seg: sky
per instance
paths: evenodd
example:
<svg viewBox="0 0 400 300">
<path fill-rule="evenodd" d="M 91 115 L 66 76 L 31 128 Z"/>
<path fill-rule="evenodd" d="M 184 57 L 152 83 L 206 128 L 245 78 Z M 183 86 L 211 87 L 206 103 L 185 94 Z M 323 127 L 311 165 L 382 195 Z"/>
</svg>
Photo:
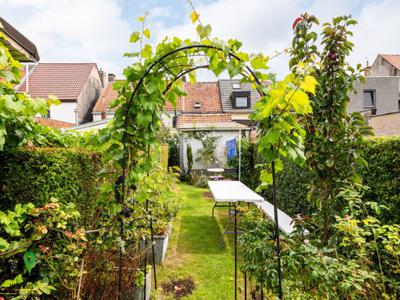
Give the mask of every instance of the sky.
<svg viewBox="0 0 400 300">
<path fill-rule="evenodd" d="M 154 45 L 162 40 L 166 35 L 195 38 L 195 29 L 190 20 L 191 9 L 185 0 L 0 0 L 0 15 L 36 44 L 41 58 L 41 62 L 94 62 L 105 71 L 121 77 L 123 69 L 133 61 L 122 57 L 123 53 L 134 50 L 129 42 L 130 33 L 140 29 L 137 18 L 147 12 L 149 13 L 147 24 L 152 34 L 150 43 Z M 258 0 L 192 0 L 203 23 L 212 25 L 212 36 L 226 40 L 236 38 L 242 41 L 244 51 L 272 56 L 276 51 L 280 51 L 289 46 L 292 36 L 292 21 L 303 12 L 314 14 L 322 23 L 329 21 L 335 16 L 350 14 L 359 22 L 353 29 L 355 48 L 349 60 L 353 64 L 361 63 L 365 66 L 367 59 L 371 65 L 378 53 L 392 54 L 400 52 L 400 19 L 398 15 L 400 11 L 400 0 L 394 0 Z M 282 78 L 288 71 L 288 56 L 280 56 L 270 61 L 270 71 Z M 214 80 L 213 76 L 209 73 L 200 75 L 200 80 Z"/>
</svg>

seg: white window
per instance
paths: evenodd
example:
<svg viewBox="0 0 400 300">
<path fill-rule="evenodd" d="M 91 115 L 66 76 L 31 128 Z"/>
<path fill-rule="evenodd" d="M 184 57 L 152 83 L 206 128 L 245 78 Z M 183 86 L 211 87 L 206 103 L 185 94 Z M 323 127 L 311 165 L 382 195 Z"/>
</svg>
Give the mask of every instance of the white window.
<svg viewBox="0 0 400 300">
<path fill-rule="evenodd" d="M 247 108 L 248 106 L 248 99 L 247 97 L 243 97 L 239 96 L 235 98 L 235 104 L 236 108 Z"/>
</svg>

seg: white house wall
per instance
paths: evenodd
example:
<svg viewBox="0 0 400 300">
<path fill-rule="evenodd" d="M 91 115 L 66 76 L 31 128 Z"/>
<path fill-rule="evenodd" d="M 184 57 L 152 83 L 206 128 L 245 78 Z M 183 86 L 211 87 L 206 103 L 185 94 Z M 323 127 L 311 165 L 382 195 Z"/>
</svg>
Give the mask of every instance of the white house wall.
<svg viewBox="0 0 400 300">
<path fill-rule="evenodd" d="M 224 168 L 227 167 L 226 150 L 226 142 L 235 138 L 238 140 L 239 136 L 239 130 L 231 131 L 214 131 L 210 132 L 209 136 L 218 136 L 220 137 L 217 141 L 215 153 L 218 163 L 216 164 L 207 165 L 202 162 L 198 160 L 198 153 L 201 148 L 202 150 L 202 144 L 200 140 L 192 138 L 186 139 L 182 139 L 181 148 L 181 159 L 186 172 L 187 170 L 187 146 L 189 143 L 192 147 L 193 159 L 193 164 L 192 169 L 206 169 L 212 167 L 220 167 Z M 242 130 L 242 134 L 246 131 Z"/>
<path fill-rule="evenodd" d="M 50 108 L 50 118 L 53 119 L 57 120 L 71 123 L 76 124 L 75 111 L 77 107 L 77 103 L 75 102 L 63 102 L 59 105 L 52 105 Z"/>
</svg>

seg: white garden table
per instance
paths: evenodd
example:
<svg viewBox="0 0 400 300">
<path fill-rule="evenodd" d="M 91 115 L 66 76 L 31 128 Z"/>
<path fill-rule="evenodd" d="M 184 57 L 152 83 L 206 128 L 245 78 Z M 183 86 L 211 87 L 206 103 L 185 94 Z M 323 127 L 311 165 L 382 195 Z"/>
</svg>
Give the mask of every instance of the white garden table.
<svg viewBox="0 0 400 300">
<path fill-rule="evenodd" d="M 239 181 L 208 181 L 208 185 L 211 192 L 215 201 L 216 201 L 212 211 L 212 216 L 214 215 L 214 211 L 215 207 L 229 207 L 229 221 L 227 227 L 226 227 L 222 236 L 229 233 L 228 229 L 232 219 L 231 208 L 231 203 L 233 203 L 234 210 L 233 214 L 234 220 L 234 237 L 235 243 L 234 247 L 235 259 L 235 299 L 237 299 L 237 219 L 236 202 L 242 202 L 253 203 L 262 202 L 264 199 L 241 182 Z M 215 205 L 219 202 L 228 203 L 228 205 Z"/>
</svg>

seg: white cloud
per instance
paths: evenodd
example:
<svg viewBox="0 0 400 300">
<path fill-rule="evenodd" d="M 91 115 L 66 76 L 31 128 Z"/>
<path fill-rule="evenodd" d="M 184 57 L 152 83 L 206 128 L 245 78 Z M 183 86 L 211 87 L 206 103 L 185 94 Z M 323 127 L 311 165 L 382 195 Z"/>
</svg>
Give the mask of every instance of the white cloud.
<svg viewBox="0 0 400 300">
<path fill-rule="evenodd" d="M 386 0 L 378 3 L 370 3 L 363 8 L 358 20 L 359 23 L 356 27 L 354 31 L 355 51 L 351 58 L 353 63 L 365 63 L 365 58 L 368 58 L 370 64 L 372 64 L 377 54 L 381 53 L 388 54 L 400 54 L 400 36 L 398 32 L 400 25 L 399 10 L 400 12 L 400 1 L 394 0 Z"/>
<path fill-rule="evenodd" d="M 377 1 L 351 0 L 328 1 L 322 0 L 311 1 L 294 0 L 219 0 L 213 3 L 201 5 L 197 7 L 202 22 L 211 24 L 213 28 L 213 35 L 224 39 L 237 38 L 243 42 L 245 51 L 254 52 L 262 52 L 270 55 L 287 47 L 290 43 L 292 36 L 291 24 L 300 13 L 307 11 L 317 16 L 321 23 L 329 21 L 336 16 L 348 14 L 352 14 L 360 23 L 353 28 L 354 34 L 355 50 L 349 59 L 353 64 L 360 63 L 365 64 L 365 56 L 372 63 L 377 53 L 400 53 L 400 36 L 397 32 L 400 27 L 400 19 L 398 15 L 400 8 L 400 1 L 394 0 Z M 166 35 L 170 36 L 195 37 L 195 27 L 189 22 L 189 9 L 186 16 L 181 17 L 187 20 L 183 25 L 169 27 L 162 23 L 157 23 L 158 41 Z M 288 72 L 288 56 L 281 56 L 270 62 L 271 71 L 277 73 L 281 76 Z"/>
<path fill-rule="evenodd" d="M 128 43 L 130 30 L 129 24 L 121 18 L 121 8 L 117 0 L 59 0 L 55 1 L 49 0 L 12 0 L 0 6 L 7 8 L 2 14 L 8 20 L 31 40 L 35 43 L 38 48 L 42 61 L 54 62 L 58 61 L 77 62 L 95 62 L 106 71 L 121 74 L 123 66 L 127 64 L 121 56 L 129 47 Z"/>
</svg>

